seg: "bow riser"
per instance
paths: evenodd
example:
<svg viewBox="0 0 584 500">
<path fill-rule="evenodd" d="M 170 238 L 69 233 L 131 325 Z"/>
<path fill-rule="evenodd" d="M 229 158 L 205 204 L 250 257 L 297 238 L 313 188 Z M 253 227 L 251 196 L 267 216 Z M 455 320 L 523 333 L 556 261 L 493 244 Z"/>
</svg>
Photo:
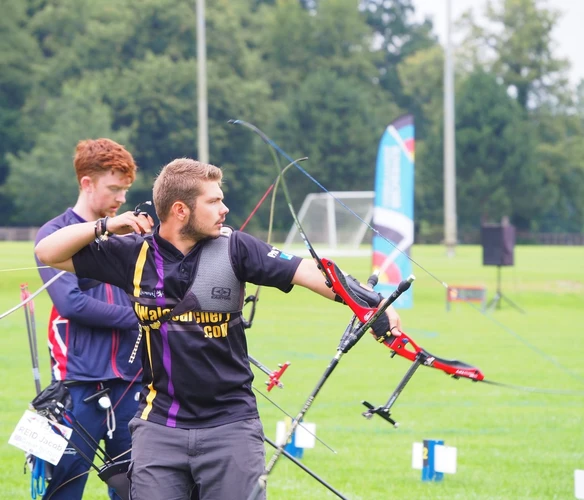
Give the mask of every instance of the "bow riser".
<svg viewBox="0 0 584 500">
<path fill-rule="evenodd" d="M 362 299 L 353 292 L 350 287 L 345 276 L 335 263 L 330 260 L 325 258 L 321 258 L 320 262 L 327 279 L 327 284 L 344 303 L 349 307 L 362 323 L 366 323 L 377 311 L 376 307 L 371 307 Z"/>
<path fill-rule="evenodd" d="M 395 353 L 413 362 L 419 357 L 421 357 L 421 364 L 430 367 L 438 369 L 456 378 L 466 378 L 477 381 L 484 380 L 484 375 L 480 369 L 463 362 L 455 360 L 449 360 L 435 356 L 419 346 L 408 336 L 401 331 L 399 335 L 391 335 L 389 338 L 379 337 L 378 340 Z"/>
</svg>

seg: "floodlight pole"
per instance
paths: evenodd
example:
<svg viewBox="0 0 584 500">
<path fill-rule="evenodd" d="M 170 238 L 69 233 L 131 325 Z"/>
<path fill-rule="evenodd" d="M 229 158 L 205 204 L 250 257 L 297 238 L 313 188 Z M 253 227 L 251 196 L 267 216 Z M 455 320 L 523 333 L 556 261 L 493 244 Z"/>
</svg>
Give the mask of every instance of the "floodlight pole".
<svg viewBox="0 0 584 500">
<path fill-rule="evenodd" d="M 453 54 L 451 36 L 451 0 L 446 0 L 446 21 L 447 25 L 445 47 L 444 78 L 444 241 L 448 257 L 454 257 L 457 240 L 456 186 L 455 153 L 454 85 L 453 66 Z"/>
<path fill-rule="evenodd" d="M 209 163 L 208 117 L 207 85 L 206 62 L 206 45 L 205 22 L 205 0 L 196 0 L 197 36 L 197 90 L 198 112 L 198 159 L 204 163 Z"/>
</svg>

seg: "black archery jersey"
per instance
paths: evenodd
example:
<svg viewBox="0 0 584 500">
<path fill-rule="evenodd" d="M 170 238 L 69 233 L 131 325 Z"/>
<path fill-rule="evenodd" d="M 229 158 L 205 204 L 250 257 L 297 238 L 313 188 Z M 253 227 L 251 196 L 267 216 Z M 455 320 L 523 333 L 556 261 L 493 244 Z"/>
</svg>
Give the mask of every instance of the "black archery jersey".
<svg viewBox="0 0 584 500">
<path fill-rule="evenodd" d="M 216 311 L 192 309 L 162 324 L 159 329 L 145 329 L 142 350 L 144 371 L 142 395 L 137 417 L 172 427 L 191 428 L 212 427 L 259 416 L 251 385 L 253 378 L 247 355 L 247 346 L 240 312 L 219 312 L 227 309 L 218 307 Z M 98 245 L 93 243 L 83 249 L 72 258 L 78 276 L 96 279 L 123 288 L 134 303 L 135 312 L 140 321 L 154 321 L 176 306 L 192 286 L 206 242 L 200 242 L 185 256 L 166 240 L 159 236 L 157 228 L 154 234 L 144 237 L 134 234 L 121 237 L 111 237 Z M 285 292 L 292 290 L 291 282 L 301 259 L 283 252 L 245 233 L 235 231 L 231 234 L 225 258 L 230 260 L 232 270 L 239 282 L 276 287 Z M 228 292 L 223 282 L 221 286 L 208 288 L 221 304 Z M 212 297 L 206 297 L 205 304 L 212 303 Z"/>
</svg>

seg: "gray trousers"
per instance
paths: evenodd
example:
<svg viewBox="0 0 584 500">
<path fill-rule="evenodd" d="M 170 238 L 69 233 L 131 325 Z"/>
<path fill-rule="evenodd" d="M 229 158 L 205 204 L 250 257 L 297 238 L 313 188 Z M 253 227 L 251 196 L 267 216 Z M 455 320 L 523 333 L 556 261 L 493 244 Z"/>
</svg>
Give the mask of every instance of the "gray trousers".
<svg viewBox="0 0 584 500">
<path fill-rule="evenodd" d="M 132 436 L 132 461 L 128 474 L 130 482 L 130 499 L 138 500 L 246 500 L 256 484 L 265 467 L 265 456 L 263 428 L 259 418 L 241 421 L 212 428 L 198 429 L 171 428 L 134 417 L 129 425 Z"/>
</svg>

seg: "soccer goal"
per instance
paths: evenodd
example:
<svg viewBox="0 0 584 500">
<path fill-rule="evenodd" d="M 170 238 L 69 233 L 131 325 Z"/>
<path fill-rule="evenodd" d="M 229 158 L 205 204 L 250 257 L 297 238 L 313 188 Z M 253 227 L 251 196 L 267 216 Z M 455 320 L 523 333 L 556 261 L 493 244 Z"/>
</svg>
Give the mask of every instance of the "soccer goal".
<svg viewBox="0 0 584 500">
<path fill-rule="evenodd" d="M 314 193 L 307 195 L 298 213 L 298 217 L 308 238 L 318 251 L 321 250 L 323 254 L 330 255 L 363 256 L 371 254 L 369 228 L 350 211 L 352 211 L 368 224 L 372 223 L 374 191 L 334 191 L 332 192 Z M 295 224 L 293 224 L 286 238 L 284 247 L 300 254 L 299 249 L 304 247 L 302 238 Z"/>
</svg>

